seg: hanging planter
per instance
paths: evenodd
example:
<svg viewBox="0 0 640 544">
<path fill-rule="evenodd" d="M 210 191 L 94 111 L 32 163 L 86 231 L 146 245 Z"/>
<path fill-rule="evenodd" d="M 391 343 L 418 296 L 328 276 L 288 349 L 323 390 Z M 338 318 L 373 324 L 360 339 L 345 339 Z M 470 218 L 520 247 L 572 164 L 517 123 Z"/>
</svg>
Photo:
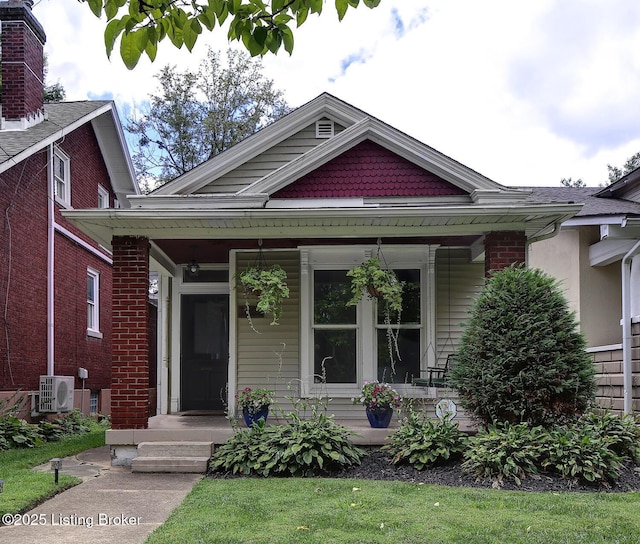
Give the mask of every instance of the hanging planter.
<svg viewBox="0 0 640 544">
<path fill-rule="evenodd" d="M 265 266 L 260 263 L 250 266 L 238 276 L 238 281 L 243 290 L 247 317 L 253 328 L 250 313 L 249 298 L 257 297 L 256 311 L 264 315 L 272 314 L 272 321 L 269 325 L 278 325 L 282 315 L 283 301 L 289 297 L 289 289 L 286 282 L 287 275 L 284 269 L 276 264 Z"/>
<path fill-rule="evenodd" d="M 352 298 L 345 305 L 350 306 L 356 306 L 365 295 L 372 299 L 376 299 L 382 305 L 384 321 L 389 347 L 389 354 L 392 371 L 395 375 L 395 358 L 400 359 L 398 344 L 399 327 L 394 329 L 392 325 L 392 317 L 399 326 L 401 318 L 404 283 L 399 280 L 393 270 L 381 266 L 380 259 L 375 256 L 352 268 L 346 273 L 351 279 Z"/>
<path fill-rule="evenodd" d="M 357 305 L 365 294 L 371 298 L 376 298 L 384 304 L 390 315 L 399 315 L 402 310 L 402 304 L 403 284 L 397 277 L 393 270 L 382 268 L 378 258 L 372 257 L 363 263 L 356 266 L 347 272 L 347 276 L 351 277 L 352 298 L 347 303 L 348 306 Z"/>
</svg>

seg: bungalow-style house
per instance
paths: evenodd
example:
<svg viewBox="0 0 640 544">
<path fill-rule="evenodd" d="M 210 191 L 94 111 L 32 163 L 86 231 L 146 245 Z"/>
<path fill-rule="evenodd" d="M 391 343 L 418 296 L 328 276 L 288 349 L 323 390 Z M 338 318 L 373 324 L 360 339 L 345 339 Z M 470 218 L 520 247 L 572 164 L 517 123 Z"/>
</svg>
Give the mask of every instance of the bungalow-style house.
<svg viewBox="0 0 640 544">
<path fill-rule="evenodd" d="M 2 322 L 0 329 L 0 398 L 12 397 L 17 391 L 32 398 L 27 407 L 34 415 L 68 411 L 75 407 L 109 414 L 111 381 L 111 251 L 86 235 L 63 217 L 61 210 L 96 208 L 106 211 L 130 206 L 126 196 L 139 193 L 116 110 L 112 101 L 43 103 L 43 49 L 45 34 L 26 1 L 0 1 L 2 45 L 2 85 L 0 131 L 0 205 L 2 217 L 0 256 L 0 299 Z M 48 399 L 39 398 L 42 376 L 49 377 L 42 382 Z"/>
<path fill-rule="evenodd" d="M 537 201 L 528 190 L 504 187 L 332 95 L 323 94 L 259 132 L 148 195 L 130 196 L 128 208 L 104 210 L 64 210 L 63 215 L 113 254 L 113 340 L 111 444 L 123 444 L 137 433 L 124 431 L 148 428 L 150 407 L 161 414 L 234 412 L 234 394 L 246 387 L 269 387 L 281 403 L 288 397 L 327 395 L 329 411 L 341 420 L 362 420 L 364 409 L 351 403 L 365 380 L 379 379 L 391 382 L 406 396 L 435 396 L 435 389 L 413 385 L 415 378 L 428 378 L 430 369 L 444 365 L 448 355 L 456 350 L 466 313 L 489 271 L 525 261 L 529 245 L 580 211 L 581 204 Z M 348 269 L 377 255 L 386 267 L 395 270 L 408 287 L 401 321 L 390 325 L 397 336 L 400 358 L 391 364 L 385 324 L 376 304 L 366 296 L 354 308 L 345 306 L 349 284 Z M 287 273 L 290 292 L 278 325 L 271 325 L 271 316 L 263 317 L 250 306 L 251 324 L 236 275 L 254 263 L 279 264 Z M 159 301 L 157 361 L 149 361 L 147 299 L 149 271 L 158 273 Z M 150 406 L 149 366 L 157 364 L 157 405 Z"/>
<path fill-rule="evenodd" d="M 640 372 L 640 355 L 637 349 L 640 336 L 640 170 L 635 170 L 609 186 L 602 188 L 591 187 L 579 188 L 530 188 L 532 200 L 541 199 L 548 202 L 574 202 L 584 204 L 581 210 L 573 217 L 556 226 L 555 236 L 531 245 L 528 264 L 544 270 L 561 281 L 571 307 L 575 312 L 594 359 L 599 383 L 598 402 L 600 406 L 619 412 L 631 413 L 640 409 L 640 397 L 633 389 L 638 387 L 637 377 Z"/>
</svg>

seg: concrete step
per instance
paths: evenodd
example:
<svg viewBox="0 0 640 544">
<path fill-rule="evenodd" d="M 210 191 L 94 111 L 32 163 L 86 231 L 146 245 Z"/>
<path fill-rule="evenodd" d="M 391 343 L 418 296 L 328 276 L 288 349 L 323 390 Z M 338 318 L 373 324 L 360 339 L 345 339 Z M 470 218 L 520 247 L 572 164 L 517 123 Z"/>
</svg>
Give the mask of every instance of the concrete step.
<svg viewBox="0 0 640 544">
<path fill-rule="evenodd" d="M 144 457 L 137 457 L 132 460 L 131 470 L 135 473 L 151 472 L 154 473 L 205 473 L 208 467 L 209 457 L 156 457 L 146 456 Z"/>
<path fill-rule="evenodd" d="M 158 441 L 154 442 L 142 442 L 137 445 L 137 455 L 140 457 L 210 457 L 213 450 L 212 442 L 202 441 Z"/>
<path fill-rule="evenodd" d="M 213 450 L 213 442 L 184 441 L 174 442 L 159 441 L 157 442 L 141 442 L 137 447 L 137 456 L 131 460 L 131 472 L 194 473 L 205 473 Z"/>
</svg>

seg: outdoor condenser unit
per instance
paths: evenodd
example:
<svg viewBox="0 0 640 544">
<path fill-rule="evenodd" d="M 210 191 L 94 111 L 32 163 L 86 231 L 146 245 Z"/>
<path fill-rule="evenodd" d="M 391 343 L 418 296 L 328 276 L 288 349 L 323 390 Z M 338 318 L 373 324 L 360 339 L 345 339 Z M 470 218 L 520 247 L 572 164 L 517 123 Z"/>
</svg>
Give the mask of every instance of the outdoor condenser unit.
<svg viewBox="0 0 640 544">
<path fill-rule="evenodd" d="M 73 410 L 74 404 L 74 377 L 70 376 L 40 376 L 39 401 L 39 413 L 51 412 L 55 413 L 60 412 L 69 412 Z"/>
</svg>

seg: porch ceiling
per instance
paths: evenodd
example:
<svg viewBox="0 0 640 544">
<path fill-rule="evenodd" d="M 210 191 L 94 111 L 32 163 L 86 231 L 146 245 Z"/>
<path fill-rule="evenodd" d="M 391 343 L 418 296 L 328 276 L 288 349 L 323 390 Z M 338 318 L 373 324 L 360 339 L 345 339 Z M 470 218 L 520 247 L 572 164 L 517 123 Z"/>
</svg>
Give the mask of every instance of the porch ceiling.
<svg viewBox="0 0 640 544">
<path fill-rule="evenodd" d="M 143 236 L 152 239 L 200 239 L 315 238 L 408 237 L 480 235 L 493 231 L 522 230 L 530 238 L 540 233 L 556 222 L 566 220 L 579 211 L 581 205 L 531 205 L 527 206 L 458 206 L 383 208 L 243 209 L 224 210 L 182 209 L 147 210 L 143 209 L 63 210 L 63 214 L 83 231 L 105 247 L 110 247 L 113 236 Z"/>
</svg>

